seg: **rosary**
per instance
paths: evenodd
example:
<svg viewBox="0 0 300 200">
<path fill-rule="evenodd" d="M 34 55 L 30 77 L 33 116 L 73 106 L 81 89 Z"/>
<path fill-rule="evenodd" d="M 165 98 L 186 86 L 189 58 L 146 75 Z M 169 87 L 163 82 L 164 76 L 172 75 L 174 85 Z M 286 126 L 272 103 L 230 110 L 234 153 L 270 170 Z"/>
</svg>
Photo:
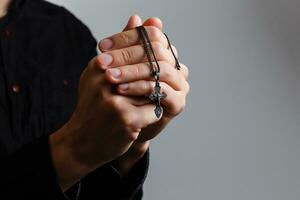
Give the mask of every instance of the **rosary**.
<svg viewBox="0 0 300 200">
<path fill-rule="evenodd" d="M 161 115 L 163 110 L 161 104 L 161 100 L 167 97 L 167 94 L 163 92 L 161 94 L 161 88 L 159 80 L 160 80 L 160 67 L 157 60 L 150 40 L 147 32 L 144 26 L 140 26 L 136 28 L 138 32 L 140 38 L 143 44 L 144 50 L 146 54 L 148 61 L 152 71 L 152 75 L 154 76 L 155 81 L 155 85 L 154 90 L 149 97 L 151 101 L 153 101 L 156 105 L 154 112 L 158 119 Z M 169 49 L 171 50 L 172 54 L 174 57 L 176 62 L 176 66 L 175 66 L 178 71 L 181 67 L 172 47 L 169 39 L 167 35 L 164 33 L 165 36 L 168 42 Z M 154 60 L 154 62 L 151 61 Z"/>
</svg>

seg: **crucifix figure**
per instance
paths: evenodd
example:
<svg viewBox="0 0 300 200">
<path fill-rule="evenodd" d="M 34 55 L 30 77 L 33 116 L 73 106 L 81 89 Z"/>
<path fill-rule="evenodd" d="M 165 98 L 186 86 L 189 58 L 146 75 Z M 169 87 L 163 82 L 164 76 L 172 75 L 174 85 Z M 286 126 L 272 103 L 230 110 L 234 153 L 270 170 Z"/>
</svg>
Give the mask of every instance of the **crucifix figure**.
<svg viewBox="0 0 300 200">
<path fill-rule="evenodd" d="M 155 102 L 156 103 L 155 114 L 158 119 L 161 115 L 163 110 L 162 111 L 161 102 L 160 104 L 161 99 L 164 99 L 167 95 L 165 93 L 161 93 L 161 87 L 158 81 L 157 80 L 155 85 L 154 90 L 149 97 L 151 101 Z"/>
<path fill-rule="evenodd" d="M 154 111 L 157 118 L 158 118 L 162 115 L 163 109 L 161 105 L 161 100 L 165 98 L 166 98 L 167 94 L 163 92 L 162 94 L 159 80 L 160 78 L 160 67 L 155 55 L 152 45 L 146 30 L 144 26 L 139 26 L 137 27 L 136 28 L 138 33 L 143 44 L 144 50 L 148 60 L 150 66 L 152 70 L 152 73 L 154 77 L 156 83 L 154 89 L 154 90 L 149 97 L 149 99 L 155 103 L 156 107 Z M 175 59 L 176 63 L 176 69 L 180 71 L 180 64 L 172 48 L 172 46 L 166 34 L 165 35 L 168 42 L 168 48 L 172 50 L 171 51 Z"/>
</svg>

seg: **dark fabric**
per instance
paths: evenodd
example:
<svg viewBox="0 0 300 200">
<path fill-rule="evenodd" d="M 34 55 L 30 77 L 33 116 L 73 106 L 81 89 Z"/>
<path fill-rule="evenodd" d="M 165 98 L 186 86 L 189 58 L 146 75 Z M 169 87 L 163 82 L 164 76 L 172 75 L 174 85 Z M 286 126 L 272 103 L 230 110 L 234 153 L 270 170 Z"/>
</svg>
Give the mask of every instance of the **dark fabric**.
<svg viewBox="0 0 300 200">
<path fill-rule="evenodd" d="M 1 160 L 0 169 L 0 197 L 8 197 L 5 199 L 25 199 L 64 200 L 68 196 L 73 198 L 78 191 L 78 183 L 65 194 L 60 189 L 52 162 L 48 143 L 49 135 L 61 127 L 70 117 L 76 106 L 78 82 L 81 73 L 91 58 L 96 55 L 96 41 L 87 27 L 63 7 L 59 7 L 41 0 L 14 0 L 10 6 L 9 13 L 5 18 L 5 26 L 0 27 L 1 38 L 0 43 L 0 144 L 0 156 Z M 78 199 L 142 199 L 142 186 L 148 170 L 149 154 L 148 152 L 136 165 L 131 173 L 126 177 L 121 177 L 110 163 L 97 169 L 86 177 L 81 180 L 81 192 Z"/>
<path fill-rule="evenodd" d="M 149 163 L 148 162 L 149 152 L 147 152 L 145 156 L 135 165 L 131 172 L 126 177 L 122 177 L 113 166 L 114 165 L 109 164 L 103 167 L 103 170 L 97 170 L 86 177 L 87 181 L 82 183 L 82 188 L 80 197 L 84 196 L 89 198 L 86 199 L 101 199 L 101 193 L 96 191 L 99 191 L 99 187 L 106 191 L 109 191 L 110 195 L 110 199 L 120 199 L 125 200 L 129 199 L 133 200 L 137 200 L 142 198 L 142 184 L 145 180 L 146 176 L 145 172 L 147 172 Z M 93 183 L 105 176 L 113 177 L 109 181 L 109 178 L 106 182 L 102 182 L 98 185 L 93 184 Z M 114 187 L 114 190 L 110 189 Z"/>
</svg>

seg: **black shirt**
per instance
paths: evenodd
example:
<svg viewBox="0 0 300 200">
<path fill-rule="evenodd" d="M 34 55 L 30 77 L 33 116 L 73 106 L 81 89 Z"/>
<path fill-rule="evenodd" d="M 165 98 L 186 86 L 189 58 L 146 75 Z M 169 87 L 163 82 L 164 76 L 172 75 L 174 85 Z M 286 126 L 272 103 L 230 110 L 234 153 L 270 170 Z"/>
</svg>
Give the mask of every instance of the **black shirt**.
<svg viewBox="0 0 300 200">
<path fill-rule="evenodd" d="M 0 98 L 0 119 L 4 119 L 0 121 L 0 130 L 4 130 L 8 128 L 5 127 L 5 124 L 7 124 L 6 120 L 8 119 L 7 114 L 7 95 L 7 90 L 5 78 L 5 75 L 3 67 L 3 62 L 1 48 L 0 51 Z M 4 18 L 0 18 L 0 33 L 2 33 L 6 22 L 7 17 L 2 17 Z M 1 40 L 0 42 L 0 47 L 1 45 Z"/>
<path fill-rule="evenodd" d="M 80 75 L 90 59 L 96 55 L 96 41 L 86 26 L 63 7 L 59 7 L 42 0 L 13 0 L 9 9 L 8 15 L 1 21 L 0 61 L 0 156 L 1 160 L 0 169 L 0 199 L 25 199 L 64 200 L 68 196 L 72 198 L 78 191 L 78 183 L 65 194 L 60 189 L 52 162 L 48 143 L 49 135 L 61 127 L 70 117 L 76 105 L 78 84 Z M 125 199 L 142 199 L 142 186 L 147 172 L 149 156 L 148 152 L 136 165 L 130 174 L 126 177 L 121 177 L 117 170 L 109 163 L 99 168 L 81 180 L 79 199 Z"/>
</svg>

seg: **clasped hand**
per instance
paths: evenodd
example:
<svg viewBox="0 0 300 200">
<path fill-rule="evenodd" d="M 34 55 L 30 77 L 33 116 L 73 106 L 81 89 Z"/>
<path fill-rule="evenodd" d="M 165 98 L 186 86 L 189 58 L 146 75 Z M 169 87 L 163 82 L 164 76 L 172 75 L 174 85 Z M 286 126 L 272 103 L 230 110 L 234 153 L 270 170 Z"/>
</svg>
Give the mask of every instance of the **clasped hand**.
<svg viewBox="0 0 300 200">
<path fill-rule="evenodd" d="M 73 183 L 98 167 L 108 162 L 113 161 L 125 172 L 143 155 L 148 148 L 150 140 L 159 134 L 170 121 L 184 109 L 187 95 L 189 91 L 188 76 L 188 68 L 182 63 L 180 71 L 175 68 L 175 60 L 168 46 L 167 40 L 162 31 L 162 22 L 156 18 L 151 18 L 143 23 L 139 17 L 132 16 L 123 32 L 118 33 L 103 40 L 99 43 L 99 49 L 103 52 L 91 60 L 81 75 L 79 84 L 78 99 L 76 108 L 70 119 L 62 128 L 52 135 L 50 141 L 54 163 L 64 189 L 68 188 Z M 154 112 L 155 106 L 148 97 L 153 90 L 155 83 L 141 41 L 135 27 L 144 25 L 147 31 L 160 66 L 160 76 L 161 90 L 168 95 L 161 102 L 164 110 L 161 117 L 157 118 Z M 178 53 L 173 45 L 173 50 Z"/>
</svg>

